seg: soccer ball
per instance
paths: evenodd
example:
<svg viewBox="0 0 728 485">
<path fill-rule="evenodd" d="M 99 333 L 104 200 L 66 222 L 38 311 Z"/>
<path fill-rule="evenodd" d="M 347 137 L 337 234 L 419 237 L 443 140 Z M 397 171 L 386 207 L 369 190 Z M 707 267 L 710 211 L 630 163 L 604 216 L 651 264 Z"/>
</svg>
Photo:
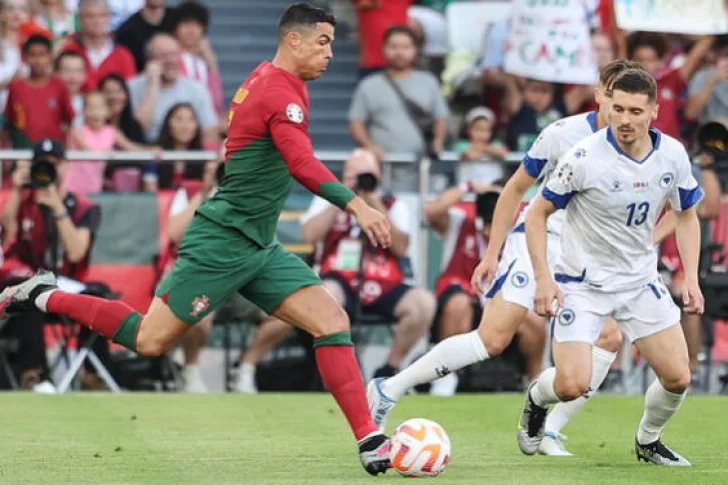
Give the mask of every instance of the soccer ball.
<svg viewBox="0 0 728 485">
<path fill-rule="evenodd" d="M 451 453 L 451 442 L 443 427 L 434 421 L 422 418 L 415 418 L 402 423 L 395 431 L 391 438 L 391 445 L 390 458 L 393 469 L 402 475 L 408 477 L 427 477 L 436 476 L 442 472 L 448 464 Z"/>
</svg>

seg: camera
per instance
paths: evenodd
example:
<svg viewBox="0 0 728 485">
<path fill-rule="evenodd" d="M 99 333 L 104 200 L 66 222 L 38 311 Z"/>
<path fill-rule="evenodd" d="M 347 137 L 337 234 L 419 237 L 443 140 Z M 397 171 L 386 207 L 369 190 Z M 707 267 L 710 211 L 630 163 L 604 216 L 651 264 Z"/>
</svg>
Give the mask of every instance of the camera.
<svg viewBox="0 0 728 485">
<path fill-rule="evenodd" d="M 728 173 L 728 128 L 723 122 L 713 121 L 704 124 L 699 127 L 697 134 L 697 144 L 699 153 L 708 153 L 713 159 L 713 169 L 718 173 Z"/>
<path fill-rule="evenodd" d="M 40 158 L 32 161 L 29 172 L 30 186 L 35 189 L 41 188 L 45 188 L 54 183 L 57 179 L 57 171 L 54 163 L 48 159 Z"/>
<path fill-rule="evenodd" d="M 374 173 L 362 173 L 357 176 L 356 181 L 356 190 L 358 191 L 367 193 L 375 191 L 378 185 L 378 179 Z"/>
<path fill-rule="evenodd" d="M 499 196 L 499 192 L 485 192 L 477 195 L 475 201 L 477 218 L 481 219 L 485 225 L 492 223 L 493 215 L 497 201 Z"/>
</svg>

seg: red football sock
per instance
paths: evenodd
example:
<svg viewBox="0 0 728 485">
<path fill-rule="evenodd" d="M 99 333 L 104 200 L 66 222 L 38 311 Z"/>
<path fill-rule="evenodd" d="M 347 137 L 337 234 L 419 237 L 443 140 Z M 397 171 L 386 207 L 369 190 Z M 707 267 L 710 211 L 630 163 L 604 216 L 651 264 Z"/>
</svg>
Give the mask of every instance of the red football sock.
<svg viewBox="0 0 728 485">
<path fill-rule="evenodd" d="M 116 300 L 108 300 L 92 296 L 67 293 L 60 290 L 54 290 L 51 294 L 46 305 L 47 312 L 65 315 L 72 320 L 85 326 L 101 335 L 124 345 L 135 351 L 136 332 L 141 319 L 141 315 L 124 302 Z"/>
<path fill-rule="evenodd" d="M 315 350 L 315 355 L 319 371 L 325 385 L 334 397 L 346 417 L 357 441 L 378 430 L 369 413 L 368 405 L 359 367 L 354 354 L 349 332 L 341 332 L 317 339 L 314 344 Z"/>
</svg>

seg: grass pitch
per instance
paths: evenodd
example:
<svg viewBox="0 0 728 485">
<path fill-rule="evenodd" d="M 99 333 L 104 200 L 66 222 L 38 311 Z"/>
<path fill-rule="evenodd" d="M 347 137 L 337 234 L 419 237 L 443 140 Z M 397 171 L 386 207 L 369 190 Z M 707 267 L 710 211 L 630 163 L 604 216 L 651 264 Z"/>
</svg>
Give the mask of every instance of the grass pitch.
<svg viewBox="0 0 728 485">
<path fill-rule="evenodd" d="M 174 485 L 191 484 L 345 484 L 402 483 L 403 478 L 391 471 L 384 477 L 368 477 L 359 464 L 353 439 L 332 398 L 327 395 L 274 394 L 254 396 L 158 394 L 87 394 L 47 396 L 16 393 L 0 395 L 0 484 L 94 484 Z M 725 420 L 728 401 L 725 397 L 689 397 L 665 435 L 665 441 L 693 462 L 693 469 L 669 469 L 638 463 L 631 451 L 633 437 L 642 412 L 642 397 L 598 396 L 566 430 L 569 448 L 579 456 L 572 458 L 525 457 L 518 450 L 514 434 L 523 397 L 516 395 L 466 395 L 448 399 L 425 396 L 404 397 L 393 416 L 391 426 L 411 417 L 427 417 L 442 423 L 453 440 L 453 459 L 448 469 L 433 481 L 437 484 L 642 484 L 728 484 L 728 425 Z"/>
</svg>

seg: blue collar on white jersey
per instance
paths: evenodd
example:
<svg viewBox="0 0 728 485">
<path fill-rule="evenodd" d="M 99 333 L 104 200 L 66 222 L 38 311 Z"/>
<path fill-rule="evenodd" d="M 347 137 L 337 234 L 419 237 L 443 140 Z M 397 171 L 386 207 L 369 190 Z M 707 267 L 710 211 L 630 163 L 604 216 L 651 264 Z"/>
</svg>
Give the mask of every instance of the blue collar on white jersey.
<svg viewBox="0 0 728 485">
<path fill-rule="evenodd" d="M 652 138 L 653 146 L 652 150 L 641 160 L 637 160 L 622 151 L 615 138 L 612 131 L 611 126 L 607 127 L 607 140 L 619 154 L 639 164 L 644 163 L 657 149 L 658 151 L 661 141 L 662 133 L 657 128 L 651 127 L 649 130 L 650 137 Z"/>
<path fill-rule="evenodd" d="M 593 133 L 596 133 L 598 130 L 598 126 L 597 119 L 598 111 L 593 111 L 589 113 L 588 113 L 586 118 L 588 122 L 589 123 Z"/>
</svg>

